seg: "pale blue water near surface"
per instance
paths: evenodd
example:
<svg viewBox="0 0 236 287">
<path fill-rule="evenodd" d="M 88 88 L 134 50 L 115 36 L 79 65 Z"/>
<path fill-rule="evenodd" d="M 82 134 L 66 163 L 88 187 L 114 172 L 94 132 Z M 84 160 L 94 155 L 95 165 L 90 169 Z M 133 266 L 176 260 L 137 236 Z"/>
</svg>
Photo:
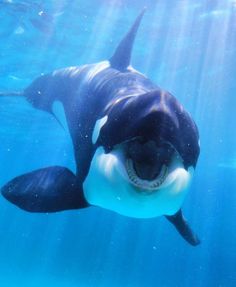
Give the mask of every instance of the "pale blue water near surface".
<svg viewBox="0 0 236 287">
<path fill-rule="evenodd" d="M 148 8 L 138 33 L 133 52 L 132 63 L 135 68 L 146 74 L 160 86 L 172 92 L 193 116 L 199 128 L 201 139 L 201 153 L 192 185 L 183 207 L 185 215 L 202 240 L 202 244 L 194 248 L 188 245 L 165 219 L 138 220 L 124 217 L 102 209 L 93 207 L 80 211 L 70 211 L 54 214 L 31 214 L 20 210 L 0 197 L 0 286 L 7 287 L 23 286 L 28 287 L 112 287 L 236 287 L 236 94 L 236 0 L 170 0 L 132 0 L 22 1 L 0 1 L 0 91 L 20 90 L 41 74 L 63 67 L 101 61 L 110 57 L 119 41 L 130 26 L 136 16 L 144 6 Z M 20 174 L 49 165 L 62 165 L 74 169 L 73 152 L 68 135 L 53 118 L 45 113 L 33 110 L 24 100 L 1 98 L 0 103 L 0 185 Z"/>
</svg>

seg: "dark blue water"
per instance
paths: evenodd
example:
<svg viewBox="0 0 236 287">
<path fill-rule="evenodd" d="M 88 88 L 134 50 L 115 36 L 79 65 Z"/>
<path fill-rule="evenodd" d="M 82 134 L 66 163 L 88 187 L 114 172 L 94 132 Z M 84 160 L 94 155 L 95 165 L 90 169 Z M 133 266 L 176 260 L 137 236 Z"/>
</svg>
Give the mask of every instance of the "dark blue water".
<svg viewBox="0 0 236 287">
<path fill-rule="evenodd" d="M 166 1 L 97 0 L 81 1 L 9 1 L 0 1 L 0 91 L 20 90 L 41 74 L 63 67 L 101 61 L 110 57 L 117 44 L 143 6 L 148 7 L 137 37 L 132 58 L 133 66 L 147 75 L 160 86 L 173 93 L 193 116 L 199 128 L 201 141 L 201 153 L 192 185 L 183 207 L 185 215 L 202 240 L 201 246 L 193 248 L 182 239 L 164 218 L 141 220 L 127 218 L 93 206 L 86 210 L 70 211 L 53 214 L 31 214 L 20 210 L 0 197 L 0 286 L 13 287 L 17 286 L 32 287 L 44 286 L 57 287 L 86 287 L 90 286 L 115 287 L 189 287 L 236 287 L 236 107 L 236 0 L 196 1 L 192 0 Z M 73 152 L 68 135 L 49 114 L 34 110 L 23 99 L 0 98 L 0 185 L 16 176 L 42 167 L 59 164 L 74 169 Z"/>
</svg>

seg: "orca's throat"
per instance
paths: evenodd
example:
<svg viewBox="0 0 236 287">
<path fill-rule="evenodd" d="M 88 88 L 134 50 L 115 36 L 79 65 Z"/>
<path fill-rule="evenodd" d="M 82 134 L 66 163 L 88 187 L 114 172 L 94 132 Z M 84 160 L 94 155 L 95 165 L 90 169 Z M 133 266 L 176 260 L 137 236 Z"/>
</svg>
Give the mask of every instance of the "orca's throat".
<svg viewBox="0 0 236 287">
<path fill-rule="evenodd" d="M 163 143 L 157 145 L 155 141 L 143 141 L 139 139 L 135 139 L 135 140 L 128 142 L 126 156 L 129 160 L 129 168 L 132 162 L 132 172 L 136 174 L 141 180 L 145 180 L 152 181 L 159 177 L 163 171 L 163 167 L 169 165 L 174 152 L 174 150 L 169 144 Z"/>
</svg>

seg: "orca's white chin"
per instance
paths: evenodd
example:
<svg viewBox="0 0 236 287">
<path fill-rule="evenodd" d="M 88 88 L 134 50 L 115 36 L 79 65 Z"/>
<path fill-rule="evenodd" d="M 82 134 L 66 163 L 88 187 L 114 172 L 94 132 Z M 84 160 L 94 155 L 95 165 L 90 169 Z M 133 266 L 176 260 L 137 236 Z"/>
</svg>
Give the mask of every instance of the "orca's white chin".
<svg viewBox="0 0 236 287">
<path fill-rule="evenodd" d="M 158 175 L 153 180 L 141 179 L 136 172 L 132 160 L 126 157 L 122 148 L 118 148 L 107 154 L 101 146 L 97 150 L 92 161 L 88 175 L 84 183 L 84 192 L 86 200 L 92 205 L 99 206 L 116 212 L 126 216 L 141 218 L 149 218 L 164 215 L 173 215 L 180 209 L 186 194 L 193 172 L 193 168 L 185 169 L 179 155 L 175 154 L 168 166 L 163 165 Z"/>
</svg>

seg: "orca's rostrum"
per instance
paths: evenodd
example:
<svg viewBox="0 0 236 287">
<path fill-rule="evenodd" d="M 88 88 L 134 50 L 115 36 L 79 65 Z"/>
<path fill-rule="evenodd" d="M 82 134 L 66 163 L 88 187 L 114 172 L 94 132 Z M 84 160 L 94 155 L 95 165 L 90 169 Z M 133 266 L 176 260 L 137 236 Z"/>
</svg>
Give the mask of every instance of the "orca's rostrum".
<svg viewBox="0 0 236 287">
<path fill-rule="evenodd" d="M 127 34 L 120 43 L 109 61 L 77 67 L 64 68 L 38 78 L 22 92 L 15 94 L 10 92 L 5 96 L 23 95 L 36 108 L 52 113 L 55 101 L 59 101 L 63 106 L 69 131 L 72 139 L 77 170 L 75 174 L 67 168 L 59 166 L 46 167 L 17 177 L 4 185 L 1 190 L 3 196 L 11 202 L 23 209 L 32 212 L 51 212 L 88 207 L 92 205 L 105 208 L 126 216 L 141 218 L 149 218 L 164 215 L 176 228 L 181 235 L 192 245 L 196 245 L 200 242 L 197 236 L 193 233 L 182 214 L 181 207 L 189 185 L 199 154 L 199 137 L 197 128 L 191 117 L 171 94 L 161 89 L 146 77 L 132 68 L 130 62 L 133 43 L 144 12 L 143 10 Z"/>
</svg>

